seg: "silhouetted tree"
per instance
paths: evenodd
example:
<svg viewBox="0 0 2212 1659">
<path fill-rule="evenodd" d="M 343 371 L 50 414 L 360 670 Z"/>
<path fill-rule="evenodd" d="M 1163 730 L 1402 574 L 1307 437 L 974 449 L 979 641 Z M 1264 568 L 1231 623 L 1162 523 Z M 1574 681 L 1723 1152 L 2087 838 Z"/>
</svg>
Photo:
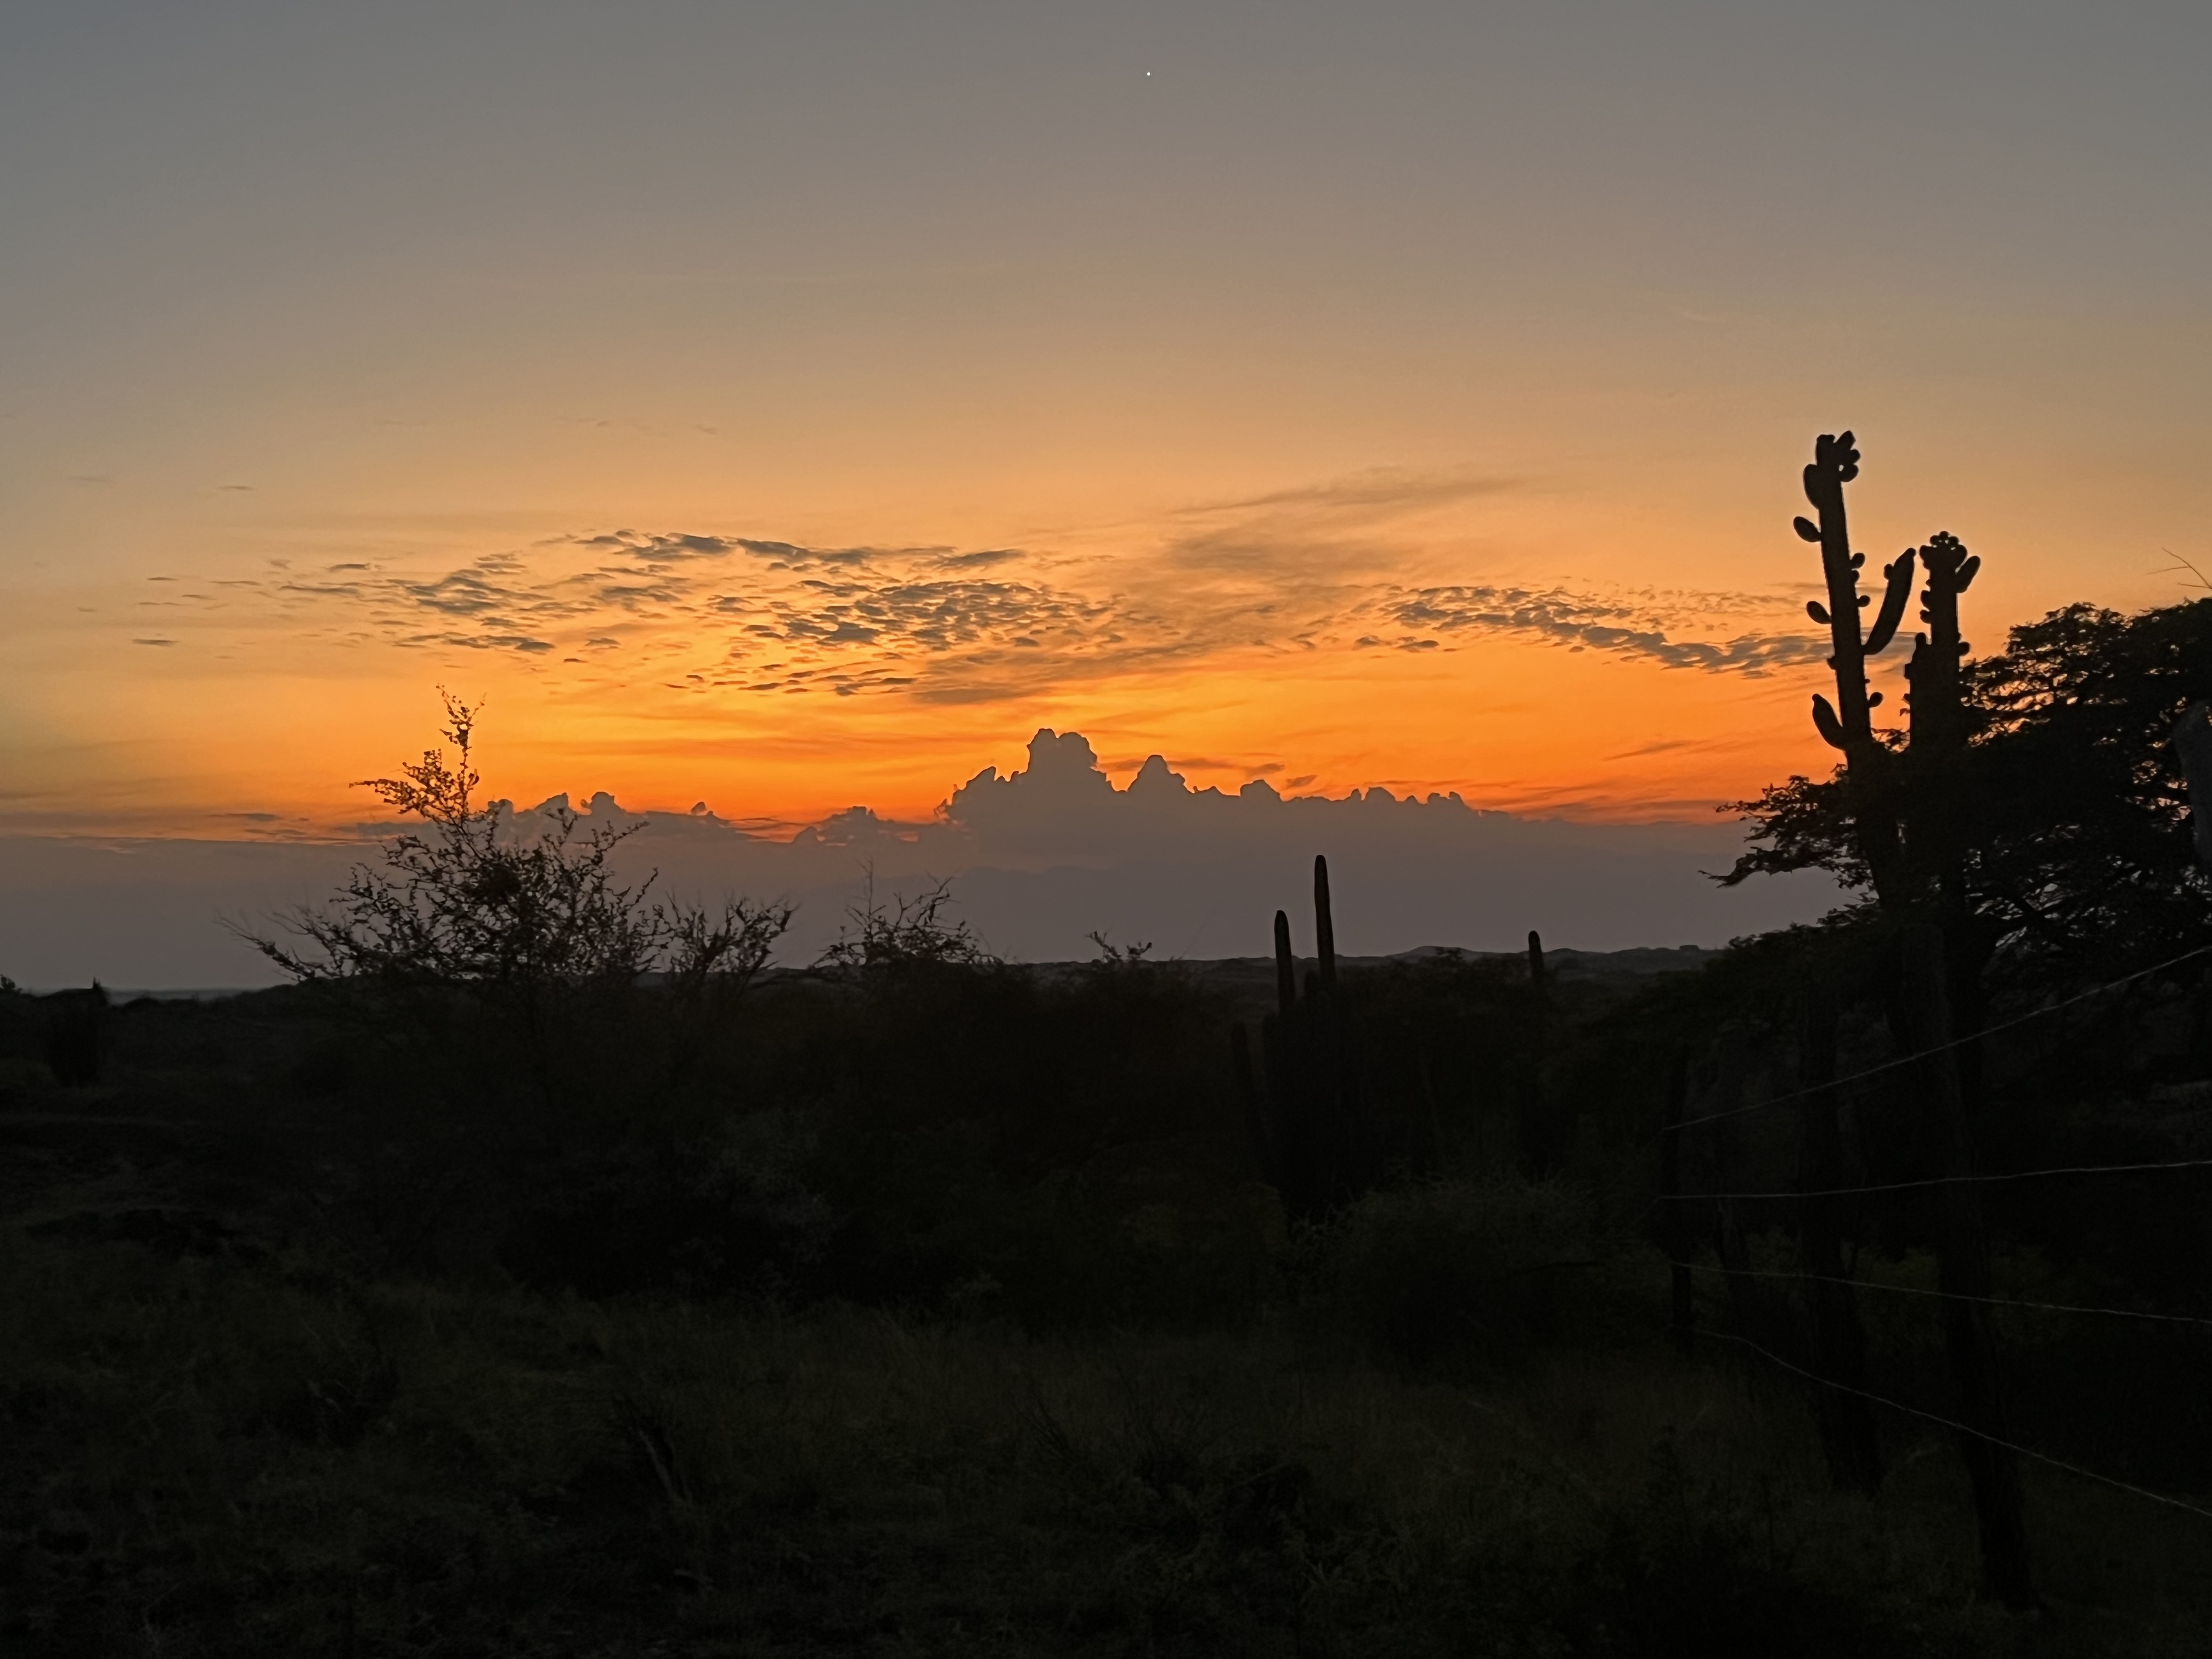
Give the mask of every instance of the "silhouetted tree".
<svg viewBox="0 0 2212 1659">
<path fill-rule="evenodd" d="M 296 981 L 364 991 L 440 1012 L 444 1024 L 498 1028 L 507 1033 L 508 1057 L 526 1067 L 549 1105 L 569 1075 L 605 1093 L 633 1097 L 641 1084 L 664 1091 L 686 1064 L 699 1020 L 753 981 L 790 921 L 789 906 L 729 898 L 716 910 L 652 897 L 653 876 L 632 886 L 617 879 L 611 856 L 635 828 L 586 823 L 563 806 L 545 823 L 520 826 L 502 806 L 479 805 L 471 749 L 479 709 L 443 693 L 452 758 L 434 747 L 395 777 L 362 781 L 398 813 L 423 824 L 386 842 L 381 866 L 356 866 L 343 890 L 323 908 L 301 907 L 284 920 L 289 940 L 248 933 L 249 941 Z M 606 1025 L 609 1011 L 635 1012 L 635 997 L 648 987 L 677 1018 L 653 1062 Z"/>
<path fill-rule="evenodd" d="M 2011 629 L 2006 650 L 1959 665 L 1962 748 L 1949 757 L 1954 774 L 1942 835 L 1960 875 L 1959 906 L 2009 981 L 2069 985 L 2191 949 L 2207 937 L 2203 877 L 2193 870 L 2185 773 L 2168 738 L 2180 712 L 2212 692 L 2212 600 L 2197 600 L 2129 616 L 2078 604 Z M 1826 780 L 1796 776 L 1731 808 L 1750 820 L 1754 845 L 1724 878 L 1731 885 L 1756 873 L 1822 867 L 1860 890 L 1873 885 L 1840 771 Z"/>
<path fill-rule="evenodd" d="M 445 693 L 446 736 L 457 752 L 452 763 L 435 748 L 392 777 L 362 781 L 399 815 L 421 819 L 426 830 L 398 835 L 386 846 L 383 869 L 357 865 L 343 890 L 326 908 L 298 909 L 288 921 L 298 944 L 252 935 L 252 943 L 295 981 L 356 980 L 531 988 L 592 981 L 628 982 L 652 972 L 686 983 L 715 975 L 755 975 L 789 921 L 788 907 L 731 899 L 717 912 L 649 898 L 653 877 L 633 887 L 617 882 L 609 858 L 637 826 L 585 825 L 564 805 L 554 813 L 550 831 L 524 834 L 504 811 L 476 805 L 471 743 L 478 710 Z"/>
<path fill-rule="evenodd" d="M 848 970 L 934 968 L 984 969 L 1001 965 L 965 921 L 945 914 L 953 902 L 950 881 L 939 881 L 913 899 L 895 894 L 888 908 L 877 900 L 872 867 L 868 872 L 862 903 L 848 909 L 848 923 L 818 960 L 819 968 Z"/>
</svg>

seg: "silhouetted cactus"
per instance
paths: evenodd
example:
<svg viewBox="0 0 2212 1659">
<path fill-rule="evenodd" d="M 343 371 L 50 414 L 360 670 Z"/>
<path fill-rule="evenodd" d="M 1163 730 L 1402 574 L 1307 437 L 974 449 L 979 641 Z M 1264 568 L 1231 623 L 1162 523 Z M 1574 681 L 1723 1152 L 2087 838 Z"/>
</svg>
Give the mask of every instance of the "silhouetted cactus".
<svg viewBox="0 0 2212 1659">
<path fill-rule="evenodd" d="M 1960 637 L 1959 600 L 1978 574 L 1981 562 L 1949 532 L 1939 532 L 1918 551 L 1927 575 L 1919 615 L 1929 629 L 1917 635 L 1908 665 L 1909 778 L 1904 814 L 1915 902 L 1935 899 L 1937 915 L 1946 932 L 1948 988 L 1954 1018 L 1966 1033 L 1978 1028 L 1982 1017 L 1980 979 L 1985 952 L 1976 949 L 1963 891 L 1965 787 L 1959 772 L 1969 738 L 1960 668 L 1969 645 Z M 1978 1093 L 1978 1058 L 1964 1056 L 1969 1113 Z"/>
<path fill-rule="evenodd" d="M 1911 589 L 1915 554 L 1909 549 L 1883 571 L 1887 586 L 1872 630 L 1862 636 L 1859 611 L 1869 600 L 1856 589 L 1865 556 L 1850 550 L 1843 487 L 1857 477 L 1860 455 L 1851 432 L 1819 436 L 1814 460 L 1803 471 L 1803 491 L 1819 515 L 1818 525 L 1800 516 L 1792 524 L 1801 538 L 1820 545 L 1828 603 L 1809 602 L 1807 609 L 1813 620 L 1830 627 L 1833 653 L 1828 662 L 1835 675 L 1838 699 L 1833 705 L 1817 693 L 1814 700 L 1815 724 L 1824 738 L 1855 761 L 1873 744 L 1870 710 L 1881 702 L 1881 694 L 1868 691 L 1865 659 L 1880 653 L 1893 640 Z"/>
<path fill-rule="evenodd" d="M 1526 938 L 1529 980 L 1529 1033 L 1532 1039 L 1528 1070 L 1522 1086 L 1518 1124 L 1519 1150 L 1523 1170 L 1532 1179 L 1541 1179 L 1562 1168 L 1571 1149 L 1572 1120 L 1559 1110 L 1548 1089 L 1544 1069 L 1550 1019 L 1549 981 L 1540 933 L 1531 929 Z"/>
<path fill-rule="evenodd" d="M 1864 556 L 1850 550 L 1843 486 L 1857 477 L 1860 456 L 1851 432 L 1819 436 L 1813 461 L 1803 470 L 1803 491 L 1819 516 L 1817 524 L 1799 516 L 1792 524 L 1800 538 L 1820 544 L 1828 603 L 1808 602 L 1808 613 L 1831 630 L 1836 702 L 1816 693 L 1813 700 L 1814 723 L 1824 740 L 1844 753 L 1861 846 L 1878 893 L 1888 896 L 1897 890 L 1898 837 L 1893 813 L 1885 804 L 1887 755 L 1872 733 L 1871 712 L 1882 697 L 1869 690 L 1864 663 L 1891 644 L 1912 586 L 1916 554 L 1908 549 L 1883 570 L 1887 586 L 1872 630 L 1862 635 L 1859 613 L 1869 600 L 1856 590 Z"/>
<path fill-rule="evenodd" d="M 1379 1173 L 1372 1133 L 1363 1103 L 1362 1072 L 1356 1033 L 1339 984 L 1328 870 L 1325 856 L 1316 855 L 1314 863 L 1317 959 L 1312 1023 L 1320 1121 L 1326 1126 L 1321 1135 L 1329 1165 L 1326 1186 L 1332 1203 L 1340 1202 L 1370 1184 Z"/>
<path fill-rule="evenodd" d="M 1328 875 L 1325 855 L 1316 855 L 1314 868 L 1314 898 L 1316 918 L 1317 972 L 1323 988 L 1329 992 L 1334 991 L 1336 978 L 1335 947 Z"/>
<path fill-rule="evenodd" d="M 1829 603 L 1808 606 L 1810 615 L 1831 626 L 1837 703 L 1814 696 L 1814 720 L 1823 738 L 1845 755 L 1844 799 L 1858 846 L 1884 913 L 1911 924 L 1891 1018 L 1903 1049 L 1932 1055 L 1916 1078 L 1923 1110 L 1946 1138 L 1950 1176 L 1969 1176 L 1973 1163 L 1967 1128 L 1978 1089 L 1981 975 L 1989 941 L 1976 938 L 1966 898 L 1961 769 L 1967 735 L 1960 686 L 1958 601 L 1980 565 L 1948 532 L 1902 555 L 1884 571 L 1889 583 L 1873 631 L 1861 638 L 1856 574 L 1864 559 L 1850 550 L 1842 489 L 1857 476 L 1859 455 L 1850 433 L 1820 436 L 1803 485 L 1820 521 L 1795 520 L 1797 534 L 1820 545 Z M 1976 1493 L 1987 1586 L 2013 1607 L 2033 1606 L 2018 1479 L 2007 1439 L 1994 1334 L 1974 1297 L 1987 1295 L 1987 1248 L 1976 1193 L 1948 1187 L 1940 1267 L 1944 1287 L 1967 1298 L 1946 1310 L 1947 1341 L 1966 1434 L 1960 1442 Z M 1874 735 L 1863 663 L 1893 639 L 1918 560 L 1929 569 L 1921 615 L 1928 625 L 1910 660 L 1910 739 L 1903 769 Z M 1832 1318 L 1820 1334 L 1824 1347 L 1849 1347 L 1850 1332 Z"/>
<path fill-rule="evenodd" d="M 1261 1148 L 1263 1170 L 1277 1188 L 1293 1219 L 1315 1214 L 1315 1201 L 1310 1194 L 1309 1114 L 1306 1106 L 1296 964 L 1286 912 L 1277 910 L 1273 925 L 1277 1012 L 1262 1018 L 1261 1031 L 1264 1093 L 1255 1087 L 1254 1097 L 1264 1122 Z"/>
<path fill-rule="evenodd" d="M 1264 1098 L 1272 1177 L 1293 1218 L 1313 1219 L 1325 1214 L 1364 1184 L 1370 1158 L 1360 1102 L 1358 1056 L 1338 985 L 1332 908 L 1326 859 L 1316 857 L 1314 879 L 1318 960 L 1306 975 L 1304 996 L 1300 997 L 1286 913 L 1277 911 L 1274 926 L 1277 1012 L 1261 1023 L 1264 1090 L 1255 1087 L 1255 1098 Z"/>
<path fill-rule="evenodd" d="M 1939 532 L 1918 551 L 1928 576 L 1919 617 L 1930 626 L 1927 633 L 1917 635 L 1915 649 L 1905 671 L 1911 687 L 1908 698 L 1912 746 L 1917 752 L 1928 744 L 1948 750 L 1962 744 L 1965 737 L 1960 666 L 1970 647 L 1960 636 L 1958 600 L 1978 574 L 1981 562 L 1949 532 Z"/>
</svg>

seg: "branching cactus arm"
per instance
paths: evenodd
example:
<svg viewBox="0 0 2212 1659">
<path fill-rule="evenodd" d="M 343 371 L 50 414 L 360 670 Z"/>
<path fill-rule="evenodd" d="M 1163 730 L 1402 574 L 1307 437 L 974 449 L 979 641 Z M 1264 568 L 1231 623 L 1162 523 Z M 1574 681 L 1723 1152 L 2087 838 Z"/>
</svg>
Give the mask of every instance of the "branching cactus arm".
<svg viewBox="0 0 2212 1659">
<path fill-rule="evenodd" d="M 1851 552 L 1843 486 L 1856 478 L 1860 457 L 1852 432 L 1819 436 L 1813 461 L 1803 470 L 1804 491 L 1818 515 L 1818 522 L 1800 516 L 1792 526 L 1801 538 L 1820 544 L 1828 601 L 1808 603 L 1808 615 L 1830 629 L 1833 653 L 1828 660 L 1836 681 L 1836 701 L 1815 696 L 1814 720 L 1825 742 L 1856 758 L 1874 748 L 1870 712 L 1882 699 L 1868 690 L 1864 661 L 1892 643 L 1912 589 L 1915 555 L 1910 549 L 1884 569 L 1885 592 L 1871 629 L 1862 635 L 1860 613 L 1870 601 L 1857 587 L 1865 556 Z"/>
<path fill-rule="evenodd" d="M 1883 602 L 1863 647 L 1866 656 L 1880 654 L 1893 640 L 1911 592 L 1915 571 L 1916 550 L 1907 549 L 1883 571 L 1887 584 Z"/>
</svg>

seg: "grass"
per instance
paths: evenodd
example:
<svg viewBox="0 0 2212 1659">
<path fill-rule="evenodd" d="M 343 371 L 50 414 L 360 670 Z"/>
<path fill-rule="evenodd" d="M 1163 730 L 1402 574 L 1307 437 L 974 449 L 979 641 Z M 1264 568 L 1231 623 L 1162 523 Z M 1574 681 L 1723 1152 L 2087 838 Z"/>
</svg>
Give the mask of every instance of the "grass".
<svg viewBox="0 0 2212 1659">
<path fill-rule="evenodd" d="M 0 1242 L 0 1304 L 16 1338 L 0 1356 L 9 1487 L 0 1530 L 12 1650 L 95 1654 L 814 1654 L 818 1653 L 1814 1654 L 2201 1650 L 2202 1553 L 2147 1553 L 2142 1518 L 2123 1504 L 2034 1481 L 2045 1555 L 2092 1565 L 2053 1589 L 2128 1608 L 2124 1619 L 2078 1608 L 2033 1631 L 1972 1603 L 1972 1547 L 1952 1458 L 1907 1449 L 1878 1505 L 1827 1492 L 1799 1400 L 1760 1377 L 1636 1347 L 1544 1349 L 1480 1379 L 1397 1376 L 1289 1317 L 1249 1334 L 1055 1338 L 849 1309 L 751 1318 L 689 1302 L 588 1303 L 489 1285 L 356 1283 L 302 1262 L 23 1237 Z"/>
<path fill-rule="evenodd" d="M 0 1091 L 0 1654 L 34 1656 L 337 1656 L 350 1659 L 850 1655 L 1528 1656 L 1597 1659 L 2203 1654 L 2212 1630 L 2212 1524 L 2033 1465 L 2026 1472 L 2045 1616 L 2016 1619 L 1977 1600 L 1977 1545 L 1960 1462 L 1939 1430 L 1885 1418 L 1888 1479 L 1873 1501 L 1831 1491 L 1803 1393 L 1736 1349 L 1677 1356 L 1664 1344 L 1665 1267 L 1568 1186 L 1490 1176 L 1392 1188 L 1363 1200 L 1328 1239 L 1286 1238 L 1273 1196 L 1247 1182 L 1192 1198 L 1149 1164 L 1091 1184 L 1125 1200 L 1105 1237 L 1048 1182 L 1021 1191 L 1018 1213 L 956 1216 L 1042 1287 L 1154 1273 L 1149 1324 L 1095 1304 L 1042 1326 L 988 1285 L 871 1306 L 674 1292 L 587 1297 L 520 1283 L 492 1253 L 406 1273 L 330 1222 L 322 1160 L 351 1135 L 308 1133 L 337 1107 L 293 1056 L 295 1032 L 241 1010 L 173 1014 L 100 1086 L 64 1091 L 28 1070 Z M 2038 1445 L 2186 1492 L 2194 1348 L 2130 1348 L 2101 1328 L 2034 1315 L 2005 1324 L 2022 1434 Z M 1938 1401 L 1943 1382 L 1928 1307 L 1866 1296 L 1880 1386 Z M 2006 1285 L 2060 1301 L 2117 1294 L 2020 1255 L 2000 1264 Z M 1868 1256 L 1868 1276 L 1925 1286 L 1928 1261 Z M 1753 1241 L 1763 1267 L 1794 1259 L 1779 1237 Z M 1018 1189 L 976 1182 L 951 1212 Z M 854 1190 L 900 1195 L 872 1165 Z M 1724 1291 L 1701 1280 L 1719 1326 Z"/>
</svg>

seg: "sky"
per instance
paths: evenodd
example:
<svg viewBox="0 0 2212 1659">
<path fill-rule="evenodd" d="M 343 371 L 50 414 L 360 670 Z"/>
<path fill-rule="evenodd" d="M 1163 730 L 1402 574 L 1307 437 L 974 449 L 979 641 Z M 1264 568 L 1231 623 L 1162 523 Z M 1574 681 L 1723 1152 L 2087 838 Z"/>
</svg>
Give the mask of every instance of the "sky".
<svg viewBox="0 0 2212 1659">
<path fill-rule="evenodd" d="M 713 908 L 732 894 L 781 904 L 791 913 L 774 958 L 787 967 L 814 963 L 871 908 L 890 915 L 943 890 L 955 921 L 994 956 L 1031 963 L 1094 958 L 1102 939 L 1164 958 L 1265 957 L 1273 952 L 1273 916 L 1284 910 L 1302 957 L 1316 950 L 1311 902 L 1316 855 L 1328 861 L 1338 948 L 1352 957 L 1434 947 L 1521 953 L 1532 930 L 1554 951 L 1705 947 L 1819 915 L 1838 901 L 1838 888 L 1819 871 L 1716 887 L 1735 850 L 1718 823 L 1577 822 L 1478 809 L 1457 795 L 1401 796 L 1378 787 L 1333 798 L 1282 794 L 1262 778 L 1231 793 L 1192 782 L 1156 756 L 1118 787 L 1083 734 L 1039 730 L 1010 775 L 988 767 L 954 789 L 942 812 L 913 822 L 850 808 L 787 836 L 750 834 L 705 807 L 681 812 L 629 811 L 611 795 L 493 805 L 511 835 L 559 834 L 564 812 L 577 838 L 612 832 L 615 877 L 651 901 Z M 46 990 L 101 981 L 115 990 L 241 988 L 283 978 L 250 945 L 254 936 L 301 949 L 294 925 L 377 851 L 359 839 L 0 836 L 0 962 L 20 984 Z"/>
<path fill-rule="evenodd" d="M 1080 731 L 1119 785 L 1157 752 L 1196 787 L 1459 793 L 1474 806 L 1580 822 L 1712 823 L 1714 806 L 1829 761 L 1805 714 L 1824 653 L 1802 611 L 1818 570 L 1788 527 L 1814 434 L 1851 427 L 1866 454 L 1852 526 L 1874 562 L 1948 528 L 1984 556 L 1970 639 L 2081 598 L 2129 609 L 2181 598 L 2211 561 L 2200 505 L 2212 347 L 2212 14 L 2202 6 L 1316 3 L 135 5 L 19 0 L 0 12 L 0 823 L 14 836 L 319 839 L 364 817 L 352 780 L 387 772 L 434 737 L 439 684 L 483 702 L 487 781 L 521 803 L 565 791 L 786 835 L 853 805 L 921 822 L 983 765 L 1013 773 L 1036 730 Z"/>
</svg>

